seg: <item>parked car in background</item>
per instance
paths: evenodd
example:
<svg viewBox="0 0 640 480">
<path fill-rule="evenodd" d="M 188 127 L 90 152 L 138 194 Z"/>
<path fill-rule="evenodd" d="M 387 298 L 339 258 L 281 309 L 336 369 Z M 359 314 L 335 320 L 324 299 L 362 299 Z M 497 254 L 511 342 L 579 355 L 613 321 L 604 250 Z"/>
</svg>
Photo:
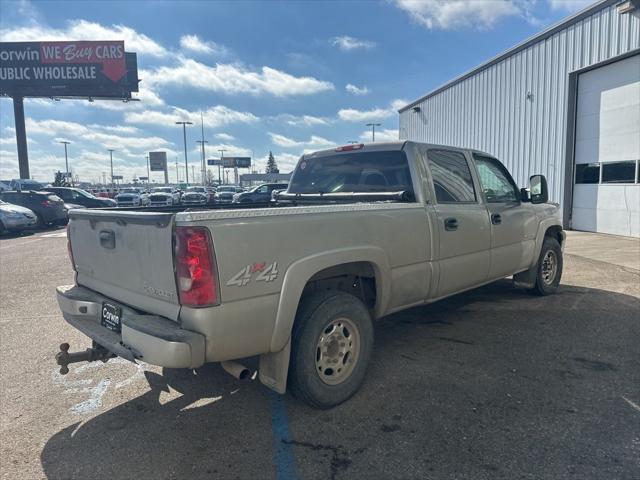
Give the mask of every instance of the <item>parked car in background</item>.
<svg viewBox="0 0 640 480">
<path fill-rule="evenodd" d="M 32 210 L 36 215 L 38 219 L 38 226 L 43 227 L 51 225 L 63 225 L 67 223 L 68 219 L 67 210 L 65 209 L 63 200 L 59 197 L 51 192 L 23 191 L 8 191 L 0 193 L 0 199 L 6 202 L 21 206 Z"/>
<path fill-rule="evenodd" d="M 33 211 L 27 208 L 5 202 L 0 199 L 0 235 L 10 232 L 17 232 L 36 226 L 38 222 L 38 218 Z"/>
<path fill-rule="evenodd" d="M 275 190 L 286 190 L 288 185 L 285 183 L 271 183 L 269 184 L 263 184 L 255 187 L 248 191 L 234 194 L 233 197 L 233 203 L 270 203 L 272 192 Z"/>
<path fill-rule="evenodd" d="M 118 207 L 129 207 L 144 206 L 148 205 L 149 201 L 149 197 L 142 190 L 138 188 L 124 188 L 114 197 Z"/>
<path fill-rule="evenodd" d="M 180 193 L 178 190 L 171 187 L 158 187 L 154 188 L 149 196 L 149 205 L 153 207 L 156 206 L 171 206 L 180 203 Z"/>
<path fill-rule="evenodd" d="M 11 182 L 0 181 L 0 192 L 5 191 L 11 190 L 10 183 Z"/>
<path fill-rule="evenodd" d="M 12 179 L 10 185 L 11 190 L 21 191 L 22 190 L 29 190 L 38 191 L 43 189 L 43 184 L 34 180 L 28 179 Z"/>
<path fill-rule="evenodd" d="M 67 187 L 47 187 L 46 190 L 56 194 L 58 196 L 63 199 L 65 203 L 68 203 L 82 206 L 86 208 L 97 208 L 114 207 L 118 204 L 114 199 L 104 198 L 97 197 L 82 189 Z"/>
<path fill-rule="evenodd" d="M 194 191 L 186 191 L 181 197 L 181 204 L 186 205 L 207 205 L 209 202 L 207 194 L 202 192 Z"/>
<path fill-rule="evenodd" d="M 211 191 L 211 189 L 207 187 L 201 186 L 193 186 L 188 188 L 187 188 L 185 192 L 181 198 L 181 201 L 184 201 L 184 194 L 189 193 L 200 193 L 206 196 L 206 203 L 213 203 L 214 201 L 215 191 Z"/>
<path fill-rule="evenodd" d="M 230 185 L 222 185 L 217 187 L 215 198 L 216 203 L 231 203 L 233 200 L 233 196 L 237 193 L 244 191 L 242 188 L 236 186 Z"/>
</svg>

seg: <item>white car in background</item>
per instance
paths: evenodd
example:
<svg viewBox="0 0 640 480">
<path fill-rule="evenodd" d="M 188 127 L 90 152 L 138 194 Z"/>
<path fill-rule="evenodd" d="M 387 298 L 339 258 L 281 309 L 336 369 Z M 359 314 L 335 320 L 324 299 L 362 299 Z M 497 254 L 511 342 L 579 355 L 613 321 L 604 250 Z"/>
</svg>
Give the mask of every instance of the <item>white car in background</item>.
<svg viewBox="0 0 640 480">
<path fill-rule="evenodd" d="M 148 205 L 149 201 L 149 197 L 142 190 L 138 188 L 123 188 L 115 197 L 116 202 L 118 207 L 133 207 L 144 206 Z"/>
<path fill-rule="evenodd" d="M 0 199 L 0 235 L 6 232 L 15 232 L 37 226 L 38 219 L 33 211 L 27 208 L 5 202 Z"/>
<path fill-rule="evenodd" d="M 171 187 L 159 187 L 152 189 L 151 193 L 149 196 L 149 205 L 153 207 L 160 206 L 170 206 L 175 205 L 179 203 L 181 194 L 178 190 Z"/>
</svg>

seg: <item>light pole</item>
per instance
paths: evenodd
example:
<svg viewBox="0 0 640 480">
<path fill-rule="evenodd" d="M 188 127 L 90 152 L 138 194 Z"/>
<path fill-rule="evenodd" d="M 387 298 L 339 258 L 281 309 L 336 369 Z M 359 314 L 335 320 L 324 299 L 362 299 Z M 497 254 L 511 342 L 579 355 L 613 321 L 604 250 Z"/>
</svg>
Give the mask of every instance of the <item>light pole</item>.
<svg viewBox="0 0 640 480">
<path fill-rule="evenodd" d="M 219 163 L 218 168 L 219 185 L 220 184 L 222 184 L 221 176 L 221 172 L 220 170 L 221 166 Z M 223 163 L 224 153 L 224 152 L 228 150 L 222 149 L 217 150 L 221 153 L 221 164 Z"/>
<path fill-rule="evenodd" d="M 206 171 L 205 148 L 205 144 L 209 142 L 205 140 L 199 140 L 195 142 L 201 145 L 202 158 L 201 159 L 201 168 L 202 182 L 203 186 L 204 186 L 206 182 L 205 177 Z"/>
<path fill-rule="evenodd" d="M 147 183 L 149 183 L 150 179 L 150 164 L 149 155 L 146 156 L 147 166 Z"/>
<path fill-rule="evenodd" d="M 114 187 L 113 168 L 113 154 L 114 150 L 112 149 L 108 149 L 108 150 L 110 154 L 110 166 L 111 178 L 111 182 L 112 190 Z"/>
<path fill-rule="evenodd" d="M 187 150 L 186 135 L 186 125 L 191 125 L 194 123 L 187 121 L 178 121 L 174 123 L 178 124 L 176 125 L 182 125 L 183 127 L 184 150 L 185 164 L 185 169 L 186 175 L 185 180 L 187 184 L 189 183 L 188 170 Z"/>
<path fill-rule="evenodd" d="M 366 125 L 367 127 L 371 126 L 372 128 L 372 142 L 375 142 L 375 127 L 377 126 L 381 126 L 381 124 L 379 123 L 367 123 Z"/>
<path fill-rule="evenodd" d="M 68 145 L 72 142 L 66 141 L 59 141 L 59 143 L 64 144 L 65 156 L 66 176 L 66 178 L 69 178 L 69 173 L 68 158 L 67 145 Z M 72 180 L 72 186 L 73 184 L 73 178 Z"/>
</svg>

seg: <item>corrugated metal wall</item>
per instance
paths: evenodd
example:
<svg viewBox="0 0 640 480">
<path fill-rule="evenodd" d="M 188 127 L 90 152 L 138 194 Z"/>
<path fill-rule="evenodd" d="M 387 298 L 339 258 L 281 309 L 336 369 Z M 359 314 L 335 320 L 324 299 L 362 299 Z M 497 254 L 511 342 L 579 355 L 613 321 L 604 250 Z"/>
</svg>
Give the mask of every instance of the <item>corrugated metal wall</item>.
<svg viewBox="0 0 640 480">
<path fill-rule="evenodd" d="M 569 73 L 625 53 L 640 48 L 640 18 L 634 14 L 619 15 L 614 5 L 604 8 L 545 39 L 511 55 L 417 104 L 422 111 L 406 110 L 400 114 L 399 136 L 403 139 L 478 149 L 493 154 L 507 165 L 518 184 L 525 187 L 531 174 L 542 173 L 548 177 L 551 200 L 562 203 L 564 186 L 564 164 L 567 118 Z"/>
</svg>

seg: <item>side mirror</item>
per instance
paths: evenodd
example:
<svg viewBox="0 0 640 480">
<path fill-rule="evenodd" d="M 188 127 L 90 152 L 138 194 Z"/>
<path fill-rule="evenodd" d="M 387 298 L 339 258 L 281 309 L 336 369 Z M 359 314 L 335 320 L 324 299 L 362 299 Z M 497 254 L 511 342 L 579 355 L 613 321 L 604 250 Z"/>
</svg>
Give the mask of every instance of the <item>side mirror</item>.
<svg viewBox="0 0 640 480">
<path fill-rule="evenodd" d="M 548 187 L 546 177 L 543 175 L 535 175 L 530 177 L 530 198 L 532 204 L 540 204 L 548 202 Z"/>
</svg>

